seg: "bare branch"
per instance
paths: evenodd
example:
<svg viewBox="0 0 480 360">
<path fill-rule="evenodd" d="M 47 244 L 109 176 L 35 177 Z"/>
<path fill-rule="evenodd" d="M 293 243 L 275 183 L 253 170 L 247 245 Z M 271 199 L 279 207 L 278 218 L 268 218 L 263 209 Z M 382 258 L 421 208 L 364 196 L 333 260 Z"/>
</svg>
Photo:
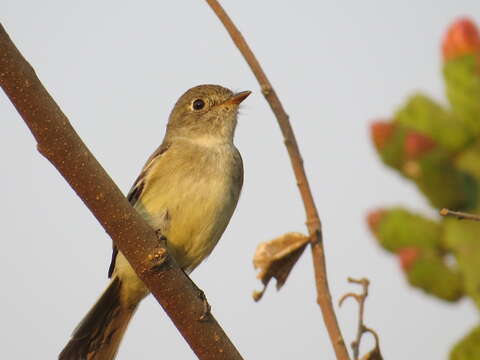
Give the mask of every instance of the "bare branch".
<svg viewBox="0 0 480 360">
<path fill-rule="evenodd" d="M 306 223 L 309 232 L 317 291 L 317 301 L 320 306 L 328 332 L 338 360 L 350 359 L 335 315 L 328 284 L 322 236 L 321 222 L 317 211 L 304 168 L 303 162 L 291 124 L 280 100 L 255 56 L 242 35 L 217 0 L 206 0 L 209 5 L 218 17 L 228 32 L 237 47 L 247 62 L 258 81 L 265 97 L 276 117 L 284 138 L 284 142 L 288 152 L 306 213 Z"/>
<path fill-rule="evenodd" d="M 193 284 L 166 253 L 166 249 L 158 240 L 154 231 L 131 206 L 112 180 L 90 152 L 71 126 L 67 118 L 40 82 L 32 68 L 23 57 L 10 39 L 4 28 L 0 24 L 0 85 L 27 124 L 38 143 L 38 149 L 59 171 L 101 224 L 170 317 L 192 349 L 200 359 L 241 359 L 240 355 L 212 315 L 208 321 L 198 321 L 204 310 L 204 304 Z"/>
<path fill-rule="evenodd" d="M 457 217 L 459 220 L 468 219 L 466 220 L 480 221 L 480 215 L 450 210 L 445 208 L 440 209 L 440 215 L 443 216 L 453 216 Z"/>
<path fill-rule="evenodd" d="M 353 360 L 359 360 L 360 345 L 363 334 L 370 333 L 374 336 L 375 340 L 375 345 L 374 349 L 365 355 L 362 359 L 365 360 L 382 359 L 379 344 L 379 338 L 376 332 L 372 329 L 365 326 L 364 321 L 364 312 L 365 302 L 368 295 L 369 280 L 365 278 L 359 279 L 348 278 L 348 282 L 358 284 L 362 286 L 362 294 L 348 293 L 342 296 L 339 301 L 339 306 L 343 306 L 342 305 L 346 299 L 351 298 L 355 299 L 359 306 L 359 310 L 357 330 L 357 335 L 355 340 L 351 344 L 352 349 L 353 353 Z"/>
</svg>

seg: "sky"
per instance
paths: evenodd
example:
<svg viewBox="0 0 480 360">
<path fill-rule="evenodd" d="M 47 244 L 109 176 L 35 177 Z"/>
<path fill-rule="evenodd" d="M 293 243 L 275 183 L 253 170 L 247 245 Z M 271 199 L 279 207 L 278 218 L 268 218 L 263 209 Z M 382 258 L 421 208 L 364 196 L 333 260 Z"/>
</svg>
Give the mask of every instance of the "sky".
<svg viewBox="0 0 480 360">
<path fill-rule="evenodd" d="M 259 304 L 252 301 L 252 291 L 261 288 L 251 261 L 256 247 L 261 242 L 291 231 L 306 232 L 304 211 L 278 125 L 251 72 L 216 17 L 204 1 L 83 1 L 79 2 L 3 0 L 0 21 L 95 156 L 126 194 L 146 159 L 161 142 L 169 112 L 178 97 L 188 88 L 205 83 L 221 84 L 236 91 L 251 90 L 252 94 L 242 105 L 235 141 L 244 159 L 245 186 L 234 217 L 212 255 L 191 276 L 205 292 L 216 317 L 245 359 L 335 359 L 316 301 L 311 255 L 306 251 L 279 293 L 272 284 Z M 365 317 L 366 324 L 379 332 L 382 351 L 387 359 L 446 359 L 449 349 L 478 322 L 477 311 L 468 298 L 452 305 L 444 303 L 408 286 L 396 259 L 377 246 L 364 221 L 369 209 L 400 205 L 433 217 L 437 216 L 414 186 L 381 164 L 370 141 L 369 125 L 374 119 L 389 118 L 411 93 L 420 91 L 445 104 L 439 44 L 446 28 L 458 16 L 469 15 L 480 24 L 480 2 L 476 0 L 442 1 L 226 1 L 222 3 L 253 49 L 290 116 L 323 225 L 329 280 L 333 299 L 358 288 L 347 283 L 347 277 L 368 277 L 371 282 Z M 36 151 L 34 139 L 6 96 L 0 94 L 0 117 L 4 123 L 0 135 L 2 205 L 1 209 L 3 248 L 0 253 L 2 357 L 14 359 L 54 358 L 68 341 L 70 334 L 106 286 L 112 241 L 52 165 Z M 143 301 L 125 336 L 117 359 L 173 358 L 194 360 L 195 356 L 151 295 Z M 355 338 L 357 306 L 348 300 L 341 309 L 334 306 L 347 344 Z M 367 335 L 363 352 L 374 343 Z"/>
</svg>

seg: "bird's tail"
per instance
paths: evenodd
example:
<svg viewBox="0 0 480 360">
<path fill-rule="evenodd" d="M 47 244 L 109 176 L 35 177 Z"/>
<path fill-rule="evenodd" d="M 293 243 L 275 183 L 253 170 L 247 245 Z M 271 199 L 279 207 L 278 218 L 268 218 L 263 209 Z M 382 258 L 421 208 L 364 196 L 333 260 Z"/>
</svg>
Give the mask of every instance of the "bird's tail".
<svg viewBox="0 0 480 360">
<path fill-rule="evenodd" d="M 121 296 L 122 284 L 121 280 L 116 276 L 111 282 L 100 298 L 80 323 L 74 331 L 71 339 L 59 355 L 59 360 L 111 360 L 115 358 L 117 352 L 121 341 L 129 322 L 135 311 L 138 303 L 133 304 L 123 304 Z"/>
</svg>

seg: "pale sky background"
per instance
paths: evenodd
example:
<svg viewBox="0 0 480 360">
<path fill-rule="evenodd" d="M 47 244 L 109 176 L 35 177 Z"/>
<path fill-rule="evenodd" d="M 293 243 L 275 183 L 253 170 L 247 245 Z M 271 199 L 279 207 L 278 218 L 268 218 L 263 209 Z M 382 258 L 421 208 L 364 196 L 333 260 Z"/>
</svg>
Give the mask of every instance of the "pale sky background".
<svg viewBox="0 0 480 360">
<path fill-rule="evenodd" d="M 224 236 L 210 258 L 193 273 L 193 280 L 205 291 L 216 317 L 246 359 L 335 359 L 316 301 L 310 252 L 305 252 L 280 293 L 272 285 L 260 303 L 251 301 L 252 290 L 260 288 L 251 260 L 257 244 L 289 231 L 304 231 L 304 212 L 279 129 L 253 75 L 216 17 L 204 1 L 43 1 L 3 0 L 0 20 L 98 160 L 126 194 L 144 162 L 162 140 L 168 114 L 177 98 L 188 88 L 203 83 L 216 83 L 238 90 L 253 90 L 241 111 L 236 141 L 246 165 L 244 190 L 236 212 Z M 323 224 L 330 284 L 334 300 L 357 287 L 347 284 L 347 276 L 368 277 L 372 283 L 366 310 L 366 324 L 379 332 L 385 359 L 446 359 L 451 346 L 478 323 L 477 311 L 468 299 L 450 306 L 407 286 L 396 259 L 379 248 L 364 223 L 368 209 L 399 204 L 434 215 L 414 186 L 380 164 L 369 139 L 369 124 L 374 118 L 390 116 L 410 93 L 420 90 L 445 103 L 440 67 L 439 44 L 449 22 L 465 13 L 480 23 L 480 1 L 227 1 L 222 3 L 246 37 L 290 114 Z M 2 290 L 0 301 L 1 358 L 12 359 L 54 359 L 68 340 L 71 332 L 107 284 L 106 276 L 112 241 L 55 169 L 36 152 L 34 139 L 7 98 L 1 94 L 0 103 L 3 205 L 1 209 L 3 248 L 0 255 Z M 191 359 L 196 358 L 152 296 L 144 300 L 127 333 L 117 359 Z M 347 342 L 355 337 L 357 308 L 353 301 L 336 311 Z M 373 342 L 367 337 L 365 351 Z"/>
</svg>

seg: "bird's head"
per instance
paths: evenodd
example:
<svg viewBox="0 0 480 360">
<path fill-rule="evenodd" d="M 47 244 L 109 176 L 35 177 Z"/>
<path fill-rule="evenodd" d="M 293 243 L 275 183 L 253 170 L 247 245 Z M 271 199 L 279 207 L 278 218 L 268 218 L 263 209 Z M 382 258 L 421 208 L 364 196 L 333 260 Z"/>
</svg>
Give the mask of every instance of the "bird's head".
<svg viewBox="0 0 480 360">
<path fill-rule="evenodd" d="M 237 121 L 238 107 L 243 100 L 250 95 L 251 91 L 246 91 L 235 93 L 224 87 L 217 85 L 199 85 L 188 90 L 181 96 L 175 105 L 170 115 L 166 134 L 170 137 L 182 136 L 180 137 L 207 137 L 221 141 L 232 141 Z"/>
</svg>

